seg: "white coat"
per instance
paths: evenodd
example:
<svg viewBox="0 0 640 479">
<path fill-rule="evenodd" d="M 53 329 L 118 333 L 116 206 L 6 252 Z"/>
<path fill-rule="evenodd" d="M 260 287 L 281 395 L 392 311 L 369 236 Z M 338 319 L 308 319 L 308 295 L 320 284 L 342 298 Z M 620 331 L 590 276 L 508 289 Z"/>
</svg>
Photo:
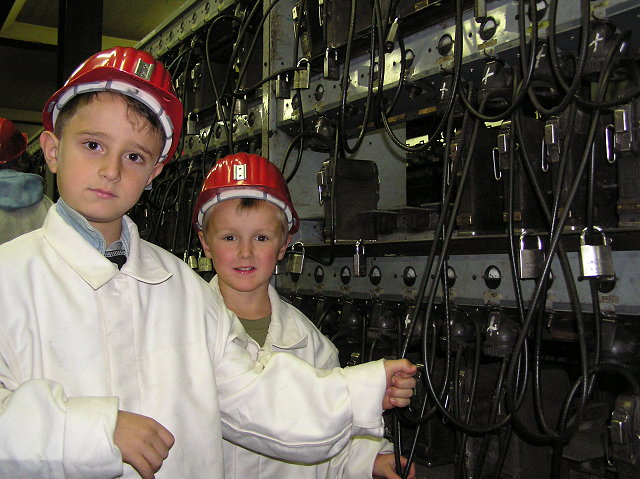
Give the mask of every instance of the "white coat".
<svg viewBox="0 0 640 479">
<path fill-rule="evenodd" d="M 267 354 L 255 363 L 237 339 L 241 333 L 209 286 L 174 255 L 140 239 L 136 226 L 125 217 L 130 236 L 130 253 L 121 271 L 78 234 L 58 213 L 55 204 L 49 211 L 43 227 L 0 246 L 0 478 L 88 478 L 139 477 L 131 467 L 123 463 L 113 437 L 118 408 L 154 418 L 174 434 L 176 442 L 156 478 L 223 478 L 222 436 L 267 454 L 308 462 L 329 458 L 343 448 L 354 434 L 382 435 L 381 403 L 385 387 L 384 365 L 378 362 L 352 368 L 319 371 L 289 354 Z"/>
<path fill-rule="evenodd" d="M 370 437 L 359 437 L 351 440 L 348 446 L 332 459 L 312 465 L 306 465 L 278 460 L 255 453 L 228 441 L 223 441 L 226 479 L 285 479 L 289 478 L 304 479 L 352 479 L 364 479 L 372 477 L 373 464 L 377 453 L 392 453 L 393 449 L 389 442 L 383 439 Z M 262 348 L 248 334 L 244 338 L 246 348 L 255 360 L 273 351 L 284 352 L 297 356 L 317 368 L 330 369 L 339 366 L 338 351 L 331 341 L 318 330 L 308 318 L 296 308 L 282 300 L 275 289 L 270 284 L 268 292 L 271 305 L 271 319 L 265 343 Z M 218 282 L 218 276 L 214 276 L 210 284 L 217 298 L 223 301 Z M 235 314 L 231 312 L 235 321 L 239 322 Z"/>
</svg>

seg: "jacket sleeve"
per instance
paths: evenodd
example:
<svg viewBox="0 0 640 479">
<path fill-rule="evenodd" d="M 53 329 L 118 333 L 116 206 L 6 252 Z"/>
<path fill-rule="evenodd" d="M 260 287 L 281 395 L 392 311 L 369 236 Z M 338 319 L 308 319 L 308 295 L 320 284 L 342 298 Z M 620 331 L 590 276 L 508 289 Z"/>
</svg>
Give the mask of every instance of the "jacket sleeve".
<svg viewBox="0 0 640 479">
<path fill-rule="evenodd" d="M 29 380 L 12 391 L 5 388 L 6 376 L 0 373 L 0 445 L 0 477 L 14 477 L 40 479 L 63 478 L 67 479 L 112 478 L 121 476 L 123 472 L 121 455 L 113 441 L 118 405 L 117 398 L 67 398 L 60 384 L 42 379 Z"/>
<path fill-rule="evenodd" d="M 369 436 L 357 436 L 352 438 L 346 447 L 330 460 L 328 469 L 326 479 L 338 478 L 343 479 L 359 479 L 372 477 L 372 473 L 375 460 L 378 454 L 384 454 L 393 453 L 393 444 L 384 438 Z M 338 366 L 339 364 L 337 355 L 331 355 L 326 358 L 323 368 L 330 368 Z M 322 336 L 321 340 L 333 346 L 327 338 Z"/>
<path fill-rule="evenodd" d="M 364 434 L 381 437 L 383 433 L 382 404 L 386 383 L 383 361 L 378 361 L 343 369 L 322 370 L 314 368 L 304 361 L 287 353 L 268 353 L 254 362 L 244 348 L 234 338 L 242 337 L 241 324 L 231 321 L 225 311 L 226 318 L 218 311 L 217 331 L 219 347 L 214 358 L 224 439 L 269 456 L 306 463 L 319 462 L 335 455 L 347 445 L 352 435 Z"/>
</svg>

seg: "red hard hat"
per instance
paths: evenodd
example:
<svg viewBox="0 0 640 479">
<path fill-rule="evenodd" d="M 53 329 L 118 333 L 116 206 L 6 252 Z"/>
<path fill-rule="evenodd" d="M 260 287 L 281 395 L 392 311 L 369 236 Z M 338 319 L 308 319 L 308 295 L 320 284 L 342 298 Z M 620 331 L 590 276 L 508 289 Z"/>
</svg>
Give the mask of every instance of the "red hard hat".
<svg viewBox="0 0 640 479">
<path fill-rule="evenodd" d="M 25 151 L 28 141 L 27 135 L 23 132 L 21 133 L 12 121 L 4 118 L 0 118 L 0 164 L 4 164 L 17 158 Z"/>
<path fill-rule="evenodd" d="M 183 118 L 183 109 L 173 87 L 170 75 L 162 63 L 156 60 L 150 53 L 129 47 L 115 47 L 93 55 L 83 62 L 72 74 L 63 87 L 56 92 L 46 103 L 43 112 L 43 125 L 46 130 L 53 131 L 59 113 L 69 100 L 77 95 L 90 92 L 115 91 L 133 97 L 148 107 L 157 115 L 166 138 L 159 162 L 164 163 L 169 162 L 177 149 L 181 133 Z"/>
<path fill-rule="evenodd" d="M 277 167 L 265 158 L 254 154 L 249 154 L 241 152 L 229 155 L 217 161 L 208 174 L 197 200 L 193 217 L 194 227 L 201 231 L 203 227 L 203 221 L 206 211 L 219 201 L 238 198 L 253 198 L 269 201 L 283 210 L 287 218 L 290 234 L 294 234 L 299 229 L 299 217 L 292 203 L 289 191 L 283 176 Z"/>
</svg>

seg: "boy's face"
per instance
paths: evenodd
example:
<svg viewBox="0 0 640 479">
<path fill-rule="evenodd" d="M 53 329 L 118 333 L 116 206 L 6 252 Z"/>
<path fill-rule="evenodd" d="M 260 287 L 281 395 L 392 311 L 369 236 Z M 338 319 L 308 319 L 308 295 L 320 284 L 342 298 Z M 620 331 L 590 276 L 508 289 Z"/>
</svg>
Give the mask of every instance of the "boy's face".
<svg viewBox="0 0 640 479">
<path fill-rule="evenodd" d="M 230 294 L 253 292 L 265 293 L 270 279 L 274 272 L 277 261 L 283 258 L 289 238 L 284 236 L 280 209 L 267 201 L 259 201 L 256 208 L 238 210 L 241 199 L 224 200 L 214 206 L 214 211 L 210 214 L 206 230 L 198 233 L 206 256 L 212 259 L 223 296 Z"/>
<path fill-rule="evenodd" d="M 121 218 L 138 200 L 144 188 L 162 170 L 162 164 L 156 164 L 162 149 L 161 134 L 149 127 L 146 121 L 133 114 L 122 97 L 112 93 L 101 93 L 94 100 L 78 109 L 65 125 L 60 138 L 51 132 L 45 131 L 40 139 L 44 155 L 50 170 L 57 175 L 57 183 L 61 196 L 69 206 L 84 216 L 105 238 L 108 244 L 118 239 L 121 232 Z"/>
</svg>

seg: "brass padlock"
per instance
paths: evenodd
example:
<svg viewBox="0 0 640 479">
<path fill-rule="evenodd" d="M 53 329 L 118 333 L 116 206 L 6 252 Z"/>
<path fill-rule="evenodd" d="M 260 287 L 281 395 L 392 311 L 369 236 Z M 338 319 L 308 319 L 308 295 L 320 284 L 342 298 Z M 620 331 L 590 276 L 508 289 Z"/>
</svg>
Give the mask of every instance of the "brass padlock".
<svg viewBox="0 0 640 479">
<path fill-rule="evenodd" d="M 367 276 L 367 269 L 366 258 L 364 250 L 364 246 L 361 239 L 356 242 L 356 250 L 353 257 L 353 271 L 355 277 L 363 277 Z"/>
<path fill-rule="evenodd" d="M 526 231 L 521 234 L 520 239 L 519 266 L 519 274 L 521 280 L 534 279 L 539 279 L 542 273 L 544 267 L 545 257 L 540 236 L 537 237 L 538 249 L 525 249 L 525 238 L 528 234 Z"/>
<path fill-rule="evenodd" d="M 305 69 L 299 69 L 294 71 L 293 86 L 294 89 L 310 89 L 310 77 L 311 73 L 310 68 L 310 62 L 305 58 L 301 58 L 297 66 L 300 67 L 303 62 L 307 63 Z"/>
<path fill-rule="evenodd" d="M 587 232 L 587 228 L 583 229 L 580 238 L 581 275 L 583 278 L 606 277 L 615 277 L 615 272 L 613 266 L 611 247 L 608 243 L 608 239 L 601 228 L 597 226 L 593 226 L 593 231 L 598 232 L 602 240 L 602 245 L 595 245 L 587 244 L 586 240 Z"/>
<path fill-rule="evenodd" d="M 195 254 L 191 254 L 188 258 L 188 263 L 189 267 L 195 270 L 199 269 L 198 268 L 198 259 L 196 255 Z"/>
<path fill-rule="evenodd" d="M 301 274 L 303 269 L 304 261 L 304 246 L 302 242 L 296 242 L 291 246 L 287 252 L 286 271 L 287 273 L 296 274 Z"/>
<path fill-rule="evenodd" d="M 205 257 L 207 256 L 202 256 L 202 252 L 199 253 L 198 262 L 198 271 L 201 272 L 209 272 L 213 271 L 213 264 L 211 258 Z"/>
</svg>

